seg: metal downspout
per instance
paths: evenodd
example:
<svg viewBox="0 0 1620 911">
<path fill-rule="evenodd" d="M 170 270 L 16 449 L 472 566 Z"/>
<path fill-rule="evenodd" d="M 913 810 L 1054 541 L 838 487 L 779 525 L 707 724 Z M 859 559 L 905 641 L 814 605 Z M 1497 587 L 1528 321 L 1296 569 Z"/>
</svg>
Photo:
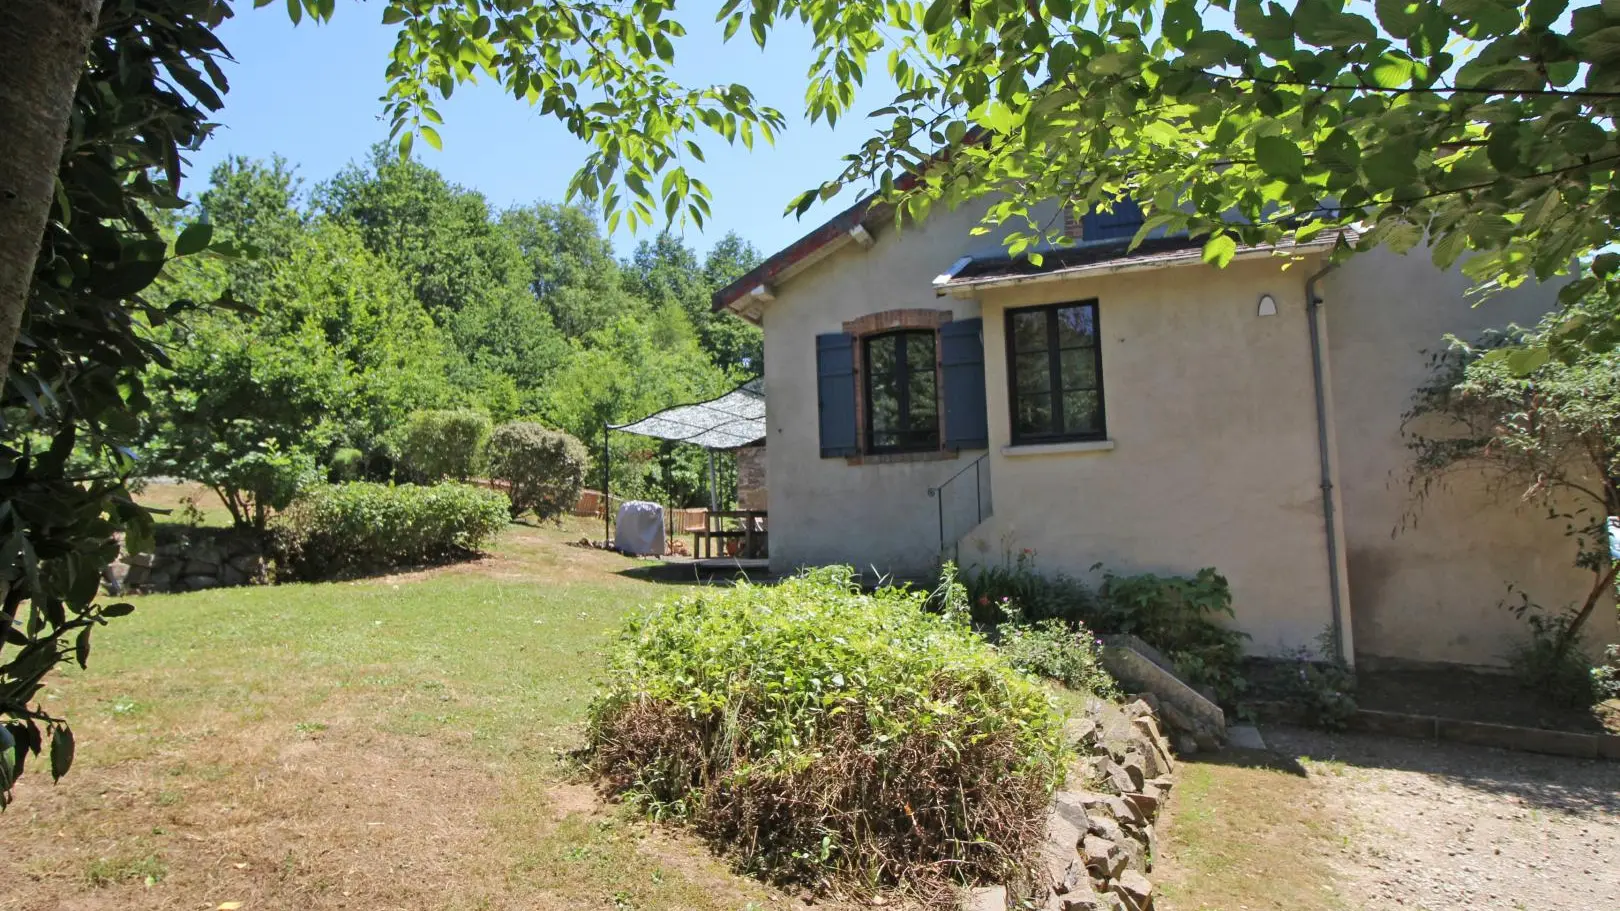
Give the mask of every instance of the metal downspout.
<svg viewBox="0 0 1620 911">
<path fill-rule="evenodd" d="M 1324 372 L 1324 357 L 1320 335 L 1320 307 L 1324 301 L 1317 290 L 1317 282 L 1337 267 L 1330 263 L 1309 277 L 1305 284 L 1319 455 L 1320 479 L 1330 586 L 1332 640 L 1336 657 L 1347 660 L 1343 654 L 1343 628 L 1339 550 L 1335 512 Z"/>
</svg>

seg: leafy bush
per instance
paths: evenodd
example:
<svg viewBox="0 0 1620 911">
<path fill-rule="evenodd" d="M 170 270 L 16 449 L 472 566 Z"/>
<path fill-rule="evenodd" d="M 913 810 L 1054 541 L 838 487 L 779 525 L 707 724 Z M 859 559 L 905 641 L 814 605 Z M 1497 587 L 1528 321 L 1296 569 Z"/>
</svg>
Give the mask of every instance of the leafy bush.
<svg viewBox="0 0 1620 911">
<path fill-rule="evenodd" d="M 319 483 L 320 473 L 313 456 L 300 450 L 283 450 L 272 446 L 233 457 L 222 455 L 220 463 L 195 474 L 217 491 L 231 513 L 235 526 L 264 529 L 271 514 L 286 508 L 310 485 Z"/>
<path fill-rule="evenodd" d="M 360 450 L 353 448 L 341 448 L 334 453 L 329 465 L 329 477 L 335 482 L 341 482 L 358 480 L 364 472 L 365 466 L 365 456 Z"/>
<path fill-rule="evenodd" d="M 1222 705 L 1235 706 L 1246 685 L 1240 670 L 1246 634 L 1218 625 L 1216 618 L 1234 616 L 1229 582 L 1212 568 L 1204 568 L 1190 578 L 1149 574 L 1121 576 L 1106 572 L 1100 595 L 1100 614 L 1093 625 L 1104 633 L 1133 634 L 1167 655 L 1190 682 L 1211 687 Z"/>
<path fill-rule="evenodd" d="M 1335 731 L 1346 729 L 1359 708 L 1355 697 L 1356 679 L 1354 672 L 1344 661 L 1337 648 L 1332 632 L 1330 628 L 1317 636 L 1317 649 L 1301 648 L 1289 664 L 1283 696 L 1302 711 L 1304 724 Z"/>
<path fill-rule="evenodd" d="M 862 594 L 848 566 L 809 571 L 777 585 L 702 589 L 631 618 L 611 650 L 606 683 L 588 711 L 593 766 L 612 786 L 660 816 L 687 820 L 703 833 L 737 849 L 748 865 L 773 877 L 819 885 L 835 880 L 867 886 L 900 882 L 1005 880 L 1040 844 L 1049 797 L 1064 775 L 1066 759 L 1060 720 L 1042 687 L 1014 670 L 964 624 L 926 609 L 928 594 L 888 588 Z"/>
<path fill-rule="evenodd" d="M 1029 625 L 1010 623 L 1000 627 L 997 646 L 1005 658 L 1018 670 L 1056 680 L 1073 689 L 1090 692 L 1104 697 L 1118 695 L 1115 682 L 1102 666 L 1100 655 L 1101 641 L 1082 624 L 1074 628 L 1059 620 L 1045 620 Z"/>
<path fill-rule="evenodd" d="M 1581 648 L 1579 636 L 1571 634 L 1570 628 L 1576 619 L 1576 611 L 1572 609 L 1561 614 L 1552 614 L 1533 601 L 1522 591 L 1517 602 L 1504 603 L 1531 628 L 1528 638 L 1513 648 L 1507 657 L 1509 666 L 1524 687 L 1553 704 L 1579 708 L 1588 707 L 1601 698 L 1597 687 L 1600 679 Z"/>
<path fill-rule="evenodd" d="M 1605 647 L 1604 659 L 1601 663 L 1591 669 L 1593 691 L 1599 700 L 1620 699 L 1620 645 L 1611 644 Z"/>
<path fill-rule="evenodd" d="M 512 422 L 496 428 L 488 443 L 490 477 L 504 486 L 510 499 L 512 518 L 532 510 L 541 521 L 559 516 L 575 506 L 583 489 L 589 458 L 584 445 L 567 433 L 550 430 L 536 423 Z"/>
<path fill-rule="evenodd" d="M 1096 595 L 1084 582 L 1061 573 L 1043 574 L 1036 569 L 1036 551 L 1027 548 L 1001 565 L 983 568 L 966 576 L 965 581 L 973 608 L 974 621 L 981 624 L 998 624 L 1011 620 L 1008 610 L 1016 610 L 1020 619 L 1033 622 L 1048 619 L 1060 619 L 1072 622 L 1087 622 L 1095 616 L 1097 609 Z"/>
<path fill-rule="evenodd" d="M 406 423 L 397 448 L 399 459 L 414 479 L 426 483 L 433 483 L 449 478 L 465 481 L 476 474 L 482 466 L 485 444 L 491 435 L 491 419 L 480 411 L 465 410 L 428 410 L 414 412 Z"/>
<path fill-rule="evenodd" d="M 507 499 L 498 492 L 458 483 L 423 486 L 358 482 L 319 487 L 300 499 L 281 516 L 276 529 L 279 548 L 298 578 L 322 578 L 347 571 L 369 571 L 466 555 L 477 551 L 507 524 Z"/>
</svg>

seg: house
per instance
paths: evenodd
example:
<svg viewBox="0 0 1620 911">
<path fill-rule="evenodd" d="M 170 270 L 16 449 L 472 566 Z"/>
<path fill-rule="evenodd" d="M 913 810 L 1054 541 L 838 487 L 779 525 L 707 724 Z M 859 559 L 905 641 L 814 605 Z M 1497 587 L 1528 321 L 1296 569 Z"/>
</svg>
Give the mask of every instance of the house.
<svg viewBox="0 0 1620 911">
<path fill-rule="evenodd" d="M 1007 258 L 998 236 L 970 234 L 985 209 L 968 205 L 896 231 L 889 215 L 863 200 L 715 294 L 714 303 L 764 327 L 772 569 L 838 562 L 901 576 L 925 576 L 946 556 L 968 566 L 992 564 L 1031 548 L 1039 568 L 1085 576 L 1096 563 L 1118 572 L 1190 573 L 1212 565 L 1231 580 L 1236 618 L 1256 654 L 1290 653 L 1335 628 L 1347 659 L 1496 666 L 1526 628 L 1500 605 L 1511 581 L 1551 607 L 1582 597 L 1591 577 L 1572 566 L 1573 551 L 1560 526 L 1465 479 L 1431 498 L 1412 524 L 1401 418 L 1446 333 L 1468 337 L 1489 326 L 1532 322 L 1554 304 L 1554 288 L 1527 286 L 1470 307 L 1466 277 L 1436 269 L 1425 255 L 1374 250 L 1325 270 L 1329 238 L 1284 249 L 1243 249 L 1224 270 L 1202 264 L 1199 243 L 1165 236 L 1126 251 L 1141 217 L 1128 206 L 1075 221 L 1076 245 L 1047 252 L 1040 267 Z M 1592 638 L 1614 641 L 1613 612 L 1605 612 Z"/>
</svg>

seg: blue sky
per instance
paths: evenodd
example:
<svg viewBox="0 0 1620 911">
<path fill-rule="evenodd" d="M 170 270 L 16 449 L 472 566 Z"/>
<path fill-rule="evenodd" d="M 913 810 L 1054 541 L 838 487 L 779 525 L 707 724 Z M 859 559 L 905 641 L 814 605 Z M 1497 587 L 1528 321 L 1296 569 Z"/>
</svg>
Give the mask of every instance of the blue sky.
<svg viewBox="0 0 1620 911">
<path fill-rule="evenodd" d="M 286 156 L 309 185 L 327 179 L 349 161 L 362 160 L 371 144 L 386 137 L 387 123 L 379 119 L 386 63 L 393 44 L 393 27 L 380 25 L 380 4 L 341 3 L 329 25 L 292 25 L 281 3 L 258 9 L 241 2 L 236 19 L 223 24 L 219 34 L 238 62 L 224 66 L 232 87 L 216 120 L 223 125 L 192 159 L 187 194 L 200 192 L 213 165 L 229 155 Z M 769 255 L 856 198 L 849 190 L 796 221 L 782 212 L 795 194 L 837 174 L 841 157 L 870 135 L 869 121 L 859 115 L 832 128 L 802 120 L 804 73 L 812 58 L 810 33 L 795 27 L 774 32 L 763 52 L 743 32 L 725 44 L 711 19 L 717 3 L 680 11 L 690 34 L 677 45 L 676 78 L 688 83 L 731 81 L 747 84 L 763 102 L 784 111 L 790 125 L 774 147 L 759 143 L 753 151 L 727 147 L 718 137 L 701 139 L 708 162 L 695 172 L 714 192 L 713 219 L 702 233 L 688 226 L 686 241 L 702 252 L 731 229 Z M 416 156 L 458 184 L 482 191 L 496 208 L 539 200 L 559 201 L 587 149 L 558 125 L 488 82 L 459 88 L 441 108 L 443 152 L 416 142 Z M 875 58 L 876 69 L 856 106 L 859 114 L 886 103 L 895 90 Z M 637 239 L 622 227 L 614 239 L 617 252 L 627 256 Z"/>
</svg>

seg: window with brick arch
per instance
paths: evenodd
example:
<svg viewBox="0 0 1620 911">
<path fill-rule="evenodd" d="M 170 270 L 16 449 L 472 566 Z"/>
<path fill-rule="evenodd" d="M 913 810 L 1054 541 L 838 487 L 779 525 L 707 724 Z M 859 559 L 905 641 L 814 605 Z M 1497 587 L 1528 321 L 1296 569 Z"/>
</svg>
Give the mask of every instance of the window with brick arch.
<svg viewBox="0 0 1620 911">
<path fill-rule="evenodd" d="M 940 449 L 939 384 L 936 350 L 937 334 L 934 330 L 900 330 L 869 335 L 862 338 L 866 451 L 873 453 L 915 452 Z"/>
</svg>

